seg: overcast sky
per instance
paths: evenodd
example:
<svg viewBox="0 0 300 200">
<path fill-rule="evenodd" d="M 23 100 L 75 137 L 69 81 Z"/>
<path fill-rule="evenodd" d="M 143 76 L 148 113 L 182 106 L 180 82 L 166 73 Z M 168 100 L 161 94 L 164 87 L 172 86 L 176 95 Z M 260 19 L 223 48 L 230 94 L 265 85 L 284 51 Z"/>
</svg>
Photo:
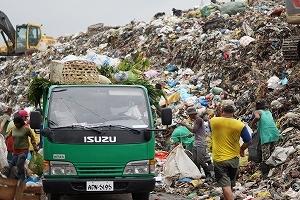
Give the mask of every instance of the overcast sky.
<svg viewBox="0 0 300 200">
<path fill-rule="evenodd" d="M 124 25 L 134 19 L 140 21 L 149 21 L 155 13 L 163 11 L 170 14 L 172 8 L 185 9 L 194 7 L 209 1 L 211 0 L 0 0 L 1 9 L 9 18 L 14 26 L 18 24 L 27 23 L 29 22 L 34 23 L 43 24 L 43 32 L 49 35 L 56 36 L 71 34 L 86 30 L 89 25 L 102 22 L 108 25 Z"/>
</svg>

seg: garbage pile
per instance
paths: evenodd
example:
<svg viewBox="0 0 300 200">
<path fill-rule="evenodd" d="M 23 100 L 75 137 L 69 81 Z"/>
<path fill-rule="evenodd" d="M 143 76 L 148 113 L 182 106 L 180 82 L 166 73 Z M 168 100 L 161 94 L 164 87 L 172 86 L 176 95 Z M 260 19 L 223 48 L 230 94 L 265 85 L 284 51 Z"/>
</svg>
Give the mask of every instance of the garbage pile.
<svg viewBox="0 0 300 200">
<path fill-rule="evenodd" d="M 233 100 L 237 110 L 235 115 L 246 122 L 250 120 L 253 109 L 253 103 L 258 99 L 264 99 L 268 102 L 282 132 L 282 138 L 270 161 L 275 167 L 271 172 L 269 181 L 261 181 L 256 165 L 247 164 L 242 168 L 240 182 L 236 189 L 237 197 L 243 199 L 263 198 L 276 199 L 289 198 L 299 199 L 300 175 L 298 164 L 300 160 L 299 156 L 300 132 L 300 94 L 300 68 L 298 62 L 285 62 L 280 51 L 283 39 L 300 33 L 299 28 L 286 24 L 286 17 L 282 1 L 254 1 L 250 7 L 243 2 L 232 2 L 224 4 L 213 4 L 176 13 L 173 15 L 157 14 L 149 23 L 133 21 L 122 27 L 108 27 L 100 25 L 90 27 L 87 32 L 58 38 L 58 43 L 43 52 L 38 52 L 26 57 L 16 57 L 0 64 L 0 102 L 9 105 L 16 105 L 16 108 L 29 106 L 27 94 L 31 78 L 36 77 L 43 77 L 48 79 L 50 70 L 49 65 L 55 60 L 62 62 L 73 60 L 87 60 L 95 63 L 100 71 L 112 81 L 128 79 L 138 70 L 127 71 L 128 61 L 134 60 L 137 55 L 142 56 L 138 63 L 142 66 L 138 68 L 145 78 L 152 83 L 163 83 L 164 89 L 168 96 L 167 100 L 161 99 L 160 106 L 167 105 L 174 109 L 174 122 L 186 120 L 184 111 L 187 106 L 195 105 L 200 114 L 206 112 L 211 115 L 218 111 L 218 105 L 225 100 Z M 181 177 L 173 181 L 170 187 L 164 188 L 169 192 L 190 195 L 191 199 L 202 199 L 219 196 L 221 192 L 218 188 L 211 189 L 200 179 L 183 179 L 191 177 Z M 157 148 L 161 150 L 170 151 L 172 145 L 168 141 L 172 131 L 160 133 L 157 138 Z M 163 182 L 162 166 L 164 162 L 160 162 L 161 166 L 157 180 Z"/>
</svg>

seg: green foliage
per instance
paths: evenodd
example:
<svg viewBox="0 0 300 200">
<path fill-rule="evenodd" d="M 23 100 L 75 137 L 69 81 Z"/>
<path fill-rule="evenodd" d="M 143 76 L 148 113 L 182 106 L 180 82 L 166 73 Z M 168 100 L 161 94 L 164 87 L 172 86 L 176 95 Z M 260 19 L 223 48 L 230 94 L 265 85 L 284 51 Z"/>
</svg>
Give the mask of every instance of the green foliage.
<svg viewBox="0 0 300 200">
<path fill-rule="evenodd" d="M 41 154 L 37 153 L 33 153 L 32 156 L 32 157 L 30 161 L 28 166 L 30 170 L 33 170 L 31 171 L 39 176 L 41 176 L 43 173 L 43 156 Z"/>
<path fill-rule="evenodd" d="M 48 89 L 53 83 L 52 84 L 49 80 L 42 78 L 41 78 L 35 77 L 30 84 L 28 94 L 28 100 L 37 107 L 39 104 L 40 106 L 40 101 L 43 95 L 44 91 Z"/>
<path fill-rule="evenodd" d="M 145 58 L 141 53 L 137 53 L 133 55 L 131 59 L 126 58 L 119 64 L 118 69 L 121 71 L 133 71 L 137 73 L 141 73 L 143 71 L 147 71 L 145 70 L 149 69 L 150 63 L 149 59 Z"/>
<path fill-rule="evenodd" d="M 104 65 L 99 68 L 101 69 L 97 68 L 99 73 L 104 76 L 108 78 L 112 78 L 112 74 L 116 72 L 115 71 L 114 68 L 108 65 Z"/>
</svg>

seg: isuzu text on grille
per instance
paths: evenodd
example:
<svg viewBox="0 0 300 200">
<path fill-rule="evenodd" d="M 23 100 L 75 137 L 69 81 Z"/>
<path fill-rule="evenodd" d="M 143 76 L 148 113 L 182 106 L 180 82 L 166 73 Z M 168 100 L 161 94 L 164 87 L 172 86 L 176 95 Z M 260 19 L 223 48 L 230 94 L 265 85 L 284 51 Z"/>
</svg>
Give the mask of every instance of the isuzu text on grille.
<svg viewBox="0 0 300 200">
<path fill-rule="evenodd" d="M 84 143 L 116 143 L 117 139 L 116 136 L 85 136 L 84 139 Z"/>
</svg>

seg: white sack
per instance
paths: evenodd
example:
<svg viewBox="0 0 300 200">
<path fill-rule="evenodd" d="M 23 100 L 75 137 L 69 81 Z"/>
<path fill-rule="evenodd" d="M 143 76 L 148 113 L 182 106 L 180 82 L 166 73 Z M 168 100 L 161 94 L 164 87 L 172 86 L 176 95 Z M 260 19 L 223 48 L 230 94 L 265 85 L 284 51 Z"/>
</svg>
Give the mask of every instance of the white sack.
<svg viewBox="0 0 300 200">
<path fill-rule="evenodd" d="M 5 143 L 5 139 L 3 135 L 1 133 L 0 136 L 0 169 L 2 169 L 4 167 L 8 166 L 7 155 L 7 148 Z"/>
<path fill-rule="evenodd" d="M 198 168 L 185 152 L 185 151 L 182 145 L 180 144 L 172 150 L 167 158 L 163 171 L 164 171 L 164 175 L 166 179 L 171 178 L 183 178 L 187 177 L 189 178 L 198 179 L 202 177 L 202 176 Z"/>
</svg>

